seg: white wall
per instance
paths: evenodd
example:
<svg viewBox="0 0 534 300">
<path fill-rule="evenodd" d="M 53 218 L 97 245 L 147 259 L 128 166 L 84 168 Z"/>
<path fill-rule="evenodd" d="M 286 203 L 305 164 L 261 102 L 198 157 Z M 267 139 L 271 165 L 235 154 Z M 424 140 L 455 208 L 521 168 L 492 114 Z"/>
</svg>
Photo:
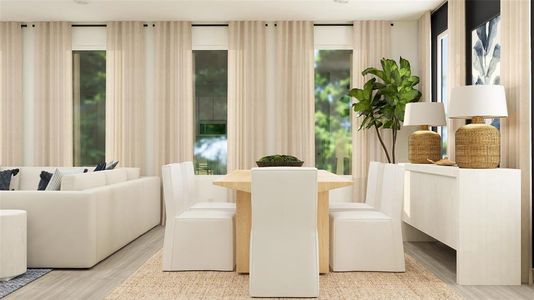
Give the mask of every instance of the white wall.
<svg viewBox="0 0 534 300">
<path fill-rule="evenodd" d="M 216 27 L 194 26 L 192 29 L 192 46 L 193 50 L 223 50 L 228 49 L 228 27 L 224 27 L 220 26 Z"/>
<path fill-rule="evenodd" d="M 106 50 L 106 27 L 72 27 L 72 50 Z"/>
<path fill-rule="evenodd" d="M 353 49 L 353 26 L 314 26 L 314 49 Z"/>
</svg>

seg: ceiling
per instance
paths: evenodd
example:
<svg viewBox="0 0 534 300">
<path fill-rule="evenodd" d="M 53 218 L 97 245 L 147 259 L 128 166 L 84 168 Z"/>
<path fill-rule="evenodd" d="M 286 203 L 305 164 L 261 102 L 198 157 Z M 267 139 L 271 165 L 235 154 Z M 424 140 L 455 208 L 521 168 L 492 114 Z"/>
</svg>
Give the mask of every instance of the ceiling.
<svg viewBox="0 0 534 300">
<path fill-rule="evenodd" d="M 194 1 L 172 0 L 75 0 L 89 2 L 81 5 L 73 0 L 0 0 L 0 21 L 47 21 L 100 22 L 112 20 L 138 20 L 147 21 L 170 20 L 187 20 L 199 22 L 208 22 L 238 20 L 306 20 L 339 22 L 344 21 L 377 19 L 392 20 L 415 20 L 425 11 L 434 9 L 441 4 L 443 0 L 287 0 L 198 0 Z"/>
</svg>

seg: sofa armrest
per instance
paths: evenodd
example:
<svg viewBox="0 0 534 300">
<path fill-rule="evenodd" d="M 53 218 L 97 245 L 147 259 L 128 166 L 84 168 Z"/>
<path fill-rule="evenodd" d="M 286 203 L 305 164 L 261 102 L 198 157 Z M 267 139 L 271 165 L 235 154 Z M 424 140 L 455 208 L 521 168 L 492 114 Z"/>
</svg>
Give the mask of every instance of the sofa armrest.
<svg viewBox="0 0 534 300">
<path fill-rule="evenodd" d="M 159 177 L 144 177 L 110 185 L 93 188 L 82 191 L 0 191 L 0 209 L 19 209 L 27 211 L 28 221 L 28 266 L 35 268 L 89 268 L 160 223 L 161 202 Z"/>
<path fill-rule="evenodd" d="M 97 245 L 97 260 L 103 259 L 160 223 L 161 198 L 160 197 L 160 181 L 159 177 L 143 177 L 138 179 L 130 180 L 87 190 L 85 191 L 95 195 L 95 201 L 97 221 L 96 225 Z"/>
<path fill-rule="evenodd" d="M 28 266 L 33 268 L 48 267 L 88 268 L 96 264 L 96 208 L 94 198 L 94 194 L 82 191 L 1 191 L 0 196 L 0 209 L 19 209 L 27 211 L 28 261 Z"/>
</svg>

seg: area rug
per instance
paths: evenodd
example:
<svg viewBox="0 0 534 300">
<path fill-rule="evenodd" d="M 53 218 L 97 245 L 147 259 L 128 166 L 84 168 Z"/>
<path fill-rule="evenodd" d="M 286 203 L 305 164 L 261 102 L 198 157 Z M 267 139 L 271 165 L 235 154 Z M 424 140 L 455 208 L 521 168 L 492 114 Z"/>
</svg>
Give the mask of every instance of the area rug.
<svg viewBox="0 0 534 300">
<path fill-rule="evenodd" d="M 234 272 L 161 272 L 161 250 L 146 262 L 109 295 L 105 299 L 245 299 L 249 299 L 248 292 L 248 276 L 238 274 Z M 331 273 L 320 276 L 320 299 L 461 299 L 455 292 L 433 274 L 409 256 L 406 256 L 406 273 L 356 272 Z"/>
<path fill-rule="evenodd" d="M 52 271 L 52 269 L 27 269 L 27 272 L 8 281 L 0 281 L 0 299 L 4 297 L 41 277 Z"/>
</svg>

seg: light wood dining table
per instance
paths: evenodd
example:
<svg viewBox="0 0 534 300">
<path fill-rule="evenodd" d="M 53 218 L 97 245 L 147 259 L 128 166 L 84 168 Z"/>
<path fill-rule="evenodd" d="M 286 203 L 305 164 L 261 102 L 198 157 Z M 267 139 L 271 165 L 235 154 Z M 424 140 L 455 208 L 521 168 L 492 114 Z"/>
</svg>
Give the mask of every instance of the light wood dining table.
<svg viewBox="0 0 534 300">
<path fill-rule="evenodd" d="M 214 181 L 215 185 L 231 189 L 236 191 L 236 214 L 235 227 L 236 241 L 235 245 L 236 257 L 236 271 L 239 273 L 249 273 L 249 255 L 251 224 L 251 170 L 236 170 Z M 318 170 L 318 204 L 317 209 L 318 217 L 317 221 L 319 242 L 319 265 L 320 273 L 329 273 L 329 191 L 333 189 L 344 187 L 352 185 L 352 180 L 332 173 L 324 170 Z"/>
</svg>

